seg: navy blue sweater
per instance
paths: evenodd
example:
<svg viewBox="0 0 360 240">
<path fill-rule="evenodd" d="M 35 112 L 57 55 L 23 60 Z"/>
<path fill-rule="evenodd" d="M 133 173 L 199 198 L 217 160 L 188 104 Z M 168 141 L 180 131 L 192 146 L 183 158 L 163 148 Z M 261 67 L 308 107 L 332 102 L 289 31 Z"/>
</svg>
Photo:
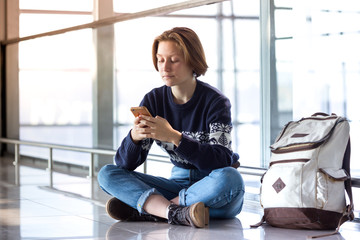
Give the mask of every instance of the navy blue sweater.
<svg viewBox="0 0 360 240">
<path fill-rule="evenodd" d="M 196 88 L 193 96 L 187 103 L 179 105 L 174 102 L 170 87 L 164 86 L 154 89 L 145 95 L 140 105 L 147 107 L 153 116 L 159 116 L 165 118 L 174 129 L 182 133 L 182 139 L 178 147 L 171 143 L 158 141 L 155 141 L 159 146 L 169 154 L 171 162 L 175 165 L 187 169 L 198 169 L 208 173 L 215 169 L 230 166 L 239 160 L 239 156 L 231 150 L 231 135 L 232 125 L 231 120 L 230 101 L 220 91 L 206 83 L 197 80 Z M 122 142 L 115 156 L 115 163 L 121 167 L 130 170 L 134 170 L 146 160 L 150 148 L 153 143 L 154 139 L 144 139 L 139 144 L 135 144 L 132 140 L 129 132 Z"/>
</svg>

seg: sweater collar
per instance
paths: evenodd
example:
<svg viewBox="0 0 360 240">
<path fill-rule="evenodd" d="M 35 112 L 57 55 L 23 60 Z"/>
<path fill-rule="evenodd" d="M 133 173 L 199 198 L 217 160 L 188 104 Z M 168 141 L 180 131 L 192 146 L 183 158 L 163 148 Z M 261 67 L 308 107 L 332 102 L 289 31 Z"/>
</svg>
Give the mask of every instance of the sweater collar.
<svg viewBox="0 0 360 240">
<path fill-rule="evenodd" d="M 175 108 L 181 109 L 185 109 L 193 106 L 197 101 L 200 90 L 200 82 L 197 78 L 196 81 L 196 85 L 194 93 L 190 100 L 184 104 L 176 104 L 174 101 L 174 99 L 171 91 L 171 87 L 167 87 L 167 92 L 168 98 L 170 102 L 171 105 Z"/>
</svg>

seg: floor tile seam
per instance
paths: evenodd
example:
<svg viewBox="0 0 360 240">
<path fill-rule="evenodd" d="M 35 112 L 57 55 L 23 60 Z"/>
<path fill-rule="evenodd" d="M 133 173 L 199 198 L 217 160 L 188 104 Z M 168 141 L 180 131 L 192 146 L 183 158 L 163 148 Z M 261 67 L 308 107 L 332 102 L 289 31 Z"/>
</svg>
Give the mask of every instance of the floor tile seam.
<svg viewBox="0 0 360 240">
<path fill-rule="evenodd" d="M 52 205 L 45 204 L 32 199 L 21 199 L 23 200 L 27 200 L 34 203 L 39 205 L 45 207 L 58 211 L 64 213 L 66 213 L 66 216 L 77 216 L 77 215 L 73 213 L 68 211 L 64 211 L 63 209 L 57 208 Z M 52 216 L 47 216 L 50 217 Z"/>
<path fill-rule="evenodd" d="M 30 199 L 26 199 L 36 204 L 53 209 L 66 214 L 67 215 L 55 215 L 58 216 L 75 216 L 84 219 L 89 220 L 95 222 L 96 222 L 110 226 L 112 225 L 108 223 L 93 219 L 94 218 L 87 217 L 83 214 L 75 214 L 72 212 L 62 210 L 64 209 L 57 208 L 51 205 L 45 204 L 41 202 L 39 202 L 35 200 Z M 41 217 L 52 217 L 50 216 L 38 216 Z"/>
<path fill-rule="evenodd" d="M 61 195 L 65 197 L 66 197 L 83 201 L 88 202 L 100 207 L 104 207 L 105 208 L 106 203 L 105 203 L 102 201 L 94 199 L 84 196 L 83 195 L 58 189 L 46 186 L 39 186 L 39 188 L 45 191 L 54 193 L 55 194 Z"/>
<path fill-rule="evenodd" d="M 120 230 L 124 230 L 131 233 L 138 234 L 147 234 L 150 232 L 144 231 L 139 231 L 141 232 L 133 230 L 132 230 L 125 227 L 114 226 L 117 225 L 120 223 L 121 223 L 121 221 L 117 221 L 119 222 L 114 223 L 111 225 L 109 225 L 113 227 L 111 228 L 115 228 Z M 131 222 L 134 224 L 138 223 L 140 222 Z M 162 224 L 166 224 L 168 223 L 164 223 Z M 151 231 L 150 229 L 149 231 Z M 170 225 L 169 226 L 170 228 Z"/>
<path fill-rule="evenodd" d="M 75 214 L 70 212 L 64 211 L 61 209 L 60 209 L 53 207 L 27 199 L 28 200 L 35 203 L 36 204 L 53 209 L 58 211 L 65 214 L 64 215 L 56 214 L 55 214 L 43 216 L 24 216 L 20 218 L 45 218 L 62 217 L 75 217 L 87 220 L 93 222 L 95 222 L 109 226 L 113 225 L 112 224 L 93 219 L 82 214 Z"/>
</svg>

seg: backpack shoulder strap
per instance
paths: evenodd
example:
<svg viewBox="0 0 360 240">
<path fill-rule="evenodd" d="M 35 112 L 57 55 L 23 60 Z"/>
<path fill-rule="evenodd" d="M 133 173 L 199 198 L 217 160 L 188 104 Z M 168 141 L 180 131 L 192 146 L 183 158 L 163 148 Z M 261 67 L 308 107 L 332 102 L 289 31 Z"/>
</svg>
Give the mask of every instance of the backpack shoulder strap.
<svg viewBox="0 0 360 240">
<path fill-rule="evenodd" d="M 251 228 L 256 228 L 261 226 L 265 221 L 265 216 L 263 215 L 261 220 L 259 220 L 261 221 L 255 224 L 250 225 Z"/>
<path fill-rule="evenodd" d="M 349 174 L 349 178 L 345 181 L 345 189 L 348 195 L 350 203 L 347 206 L 345 214 L 347 215 L 347 216 L 341 224 L 348 220 L 352 221 L 354 219 L 354 215 L 353 210 L 354 212 L 354 206 L 353 199 L 351 182 L 350 165 L 351 146 L 350 141 L 350 137 L 345 151 L 343 162 L 343 169 Z"/>
</svg>

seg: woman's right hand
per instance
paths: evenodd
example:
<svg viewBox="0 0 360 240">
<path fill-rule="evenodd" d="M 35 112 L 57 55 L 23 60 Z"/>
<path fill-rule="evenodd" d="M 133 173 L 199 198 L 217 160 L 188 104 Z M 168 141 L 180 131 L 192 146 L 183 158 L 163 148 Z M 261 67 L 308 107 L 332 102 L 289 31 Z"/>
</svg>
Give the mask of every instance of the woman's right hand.
<svg viewBox="0 0 360 240">
<path fill-rule="evenodd" d="M 148 134 L 147 130 L 145 129 L 149 127 L 145 125 L 145 124 L 141 122 L 141 117 L 139 116 L 134 118 L 134 125 L 131 131 L 131 137 L 134 143 L 137 144 L 142 140 L 146 138 L 146 134 Z"/>
</svg>

